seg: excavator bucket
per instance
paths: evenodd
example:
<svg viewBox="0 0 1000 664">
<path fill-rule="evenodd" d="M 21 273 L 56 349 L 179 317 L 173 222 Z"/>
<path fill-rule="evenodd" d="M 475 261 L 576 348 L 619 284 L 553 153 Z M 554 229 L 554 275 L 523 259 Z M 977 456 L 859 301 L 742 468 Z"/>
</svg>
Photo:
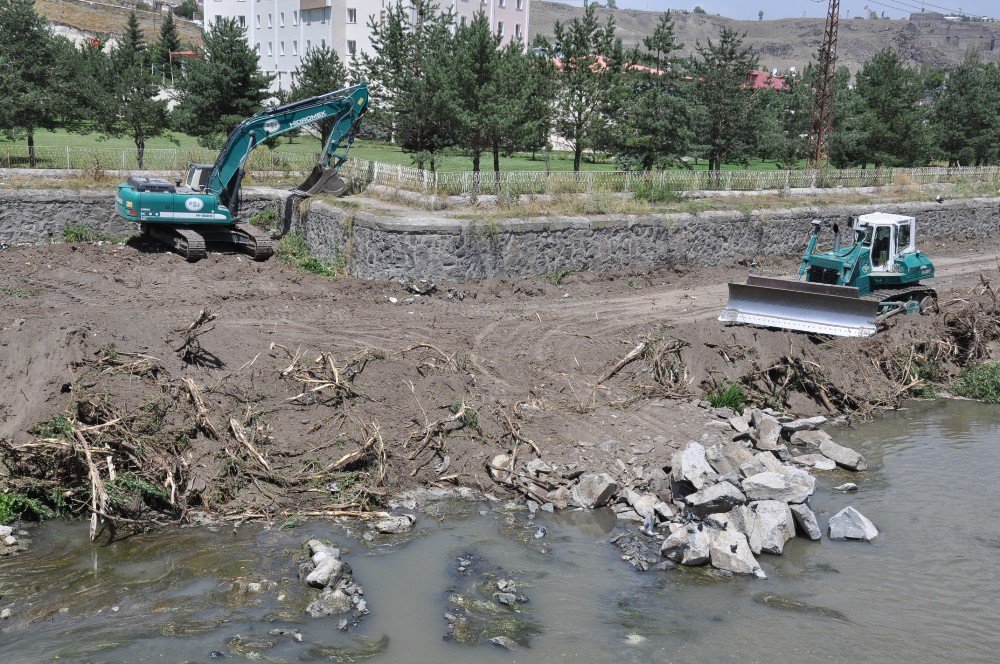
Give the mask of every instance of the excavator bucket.
<svg viewBox="0 0 1000 664">
<path fill-rule="evenodd" d="M 336 170 L 329 168 L 324 168 L 321 164 L 317 164 L 313 169 L 309 176 L 297 189 L 299 191 L 309 195 L 326 194 L 337 196 L 341 196 L 346 192 L 347 184 L 345 180 L 337 174 Z"/>
<path fill-rule="evenodd" d="M 718 320 L 722 321 L 848 337 L 869 337 L 877 332 L 878 301 L 860 299 L 857 288 L 755 276 L 750 276 L 746 284 L 729 283 L 729 301 Z"/>
</svg>

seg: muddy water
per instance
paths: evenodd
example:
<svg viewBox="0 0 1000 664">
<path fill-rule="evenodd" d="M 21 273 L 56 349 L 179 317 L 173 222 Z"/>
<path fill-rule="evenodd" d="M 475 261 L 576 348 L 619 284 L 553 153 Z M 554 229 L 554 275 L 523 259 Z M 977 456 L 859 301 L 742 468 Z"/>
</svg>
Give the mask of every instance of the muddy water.
<svg viewBox="0 0 1000 664">
<path fill-rule="evenodd" d="M 768 581 L 718 579 L 697 570 L 636 574 L 625 567 L 603 541 L 616 523 L 606 513 L 545 515 L 529 525 L 524 514 L 471 504 L 441 506 L 439 519 L 422 516 L 416 537 L 395 547 L 367 543 L 330 524 L 313 523 L 283 530 L 248 527 L 211 532 L 201 527 L 141 536 L 94 548 L 86 544 L 86 526 L 52 522 L 36 531 L 32 551 L 15 559 L 0 560 L 0 606 L 13 606 L 14 617 L 0 625 L 0 661 L 179 662 L 237 661 L 526 662 L 878 661 L 885 662 L 996 661 L 1000 646 L 1000 484 L 1000 408 L 966 403 L 918 404 L 843 436 L 867 455 L 874 469 L 862 475 L 826 474 L 813 501 L 822 523 L 838 509 L 852 503 L 884 531 L 876 544 L 792 541 L 783 557 L 763 556 Z M 471 578 L 513 578 L 530 600 L 506 627 L 531 646 L 512 654 L 489 644 L 463 645 L 444 639 L 450 594 L 469 591 L 470 577 L 457 573 L 456 557 L 476 560 Z M 328 537 L 343 545 L 374 613 L 350 634 L 338 632 L 335 620 L 309 620 L 302 612 L 311 595 L 295 578 L 294 558 L 309 536 Z M 847 479 L 858 481 L 862 490 L 849 496 L 831 489 Z M 301 631 L 302 640 L 268 634 L 278 628 Z M 544 538 L 534 539 L 538 522 L 549 530 Z"/>
</svg>

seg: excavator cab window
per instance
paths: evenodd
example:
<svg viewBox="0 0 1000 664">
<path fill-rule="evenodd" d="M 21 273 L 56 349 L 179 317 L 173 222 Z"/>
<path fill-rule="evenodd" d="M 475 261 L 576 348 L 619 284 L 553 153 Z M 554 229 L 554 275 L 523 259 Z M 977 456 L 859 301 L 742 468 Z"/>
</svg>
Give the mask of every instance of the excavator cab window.
<svg viewBox="0 0 1000 664">
<path fill-rule="evenodd" d="M 879 226 L 875 228 L 874 237 L 871 250 L 871 260 L 873 269 L 885 269 L 890 261 L 892 246 L 892 232 L 893 228 L 890 226 Z"/>
<path fill-rule="evenodd" d="M 913 222 L 911 221 L 899 223 L 898 228 L 897 243 L 897 253 L 904 253 L 913 251 Z"/>
</svg>

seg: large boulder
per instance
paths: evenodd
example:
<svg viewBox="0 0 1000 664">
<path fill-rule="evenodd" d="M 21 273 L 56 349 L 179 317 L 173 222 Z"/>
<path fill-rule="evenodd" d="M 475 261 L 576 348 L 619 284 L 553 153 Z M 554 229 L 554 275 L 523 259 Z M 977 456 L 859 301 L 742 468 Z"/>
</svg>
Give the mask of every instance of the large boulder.
<svg viewBox="0 0 1000 664">
<path fill-rule="evenodd" d="M 817 450 L 825 442 L 832 442 L 832 438 L 828 433 L 818 430 L 803 430 L 791 434 L 789 441 L 793 446 L 804 447 L 810 450 Z"/>
<path fill-rule="evenodd" d="M 754 458 L 754 452 L 744 443 L 733 442 L 729 443 L 713 445 L 706 450 L 706 457 L 713 468 L 720 476 L 739 472 L 742 464 L 752 462 Z"/>
<path fill-rule="evenodd" d="M 759 450 L 772 451 L 777 450 L 779 442 L 781 436 L 782 426 L 775 418 L 769 417 L 765 417 L 759 421 L 754 436 L 756 441 L 755 445 Z"/>
<path fill-rule="evenodd" d="M 816 429 L 827 422 L 827 418 L 823 416 L 812 417 L 797 419 L 782 425 L 783 431 L 789 434 L 801 431 Z"/>
<path fill-rule="evenodd" d="M 414 516 L 406 514 L 395 516 L 390 516 L 380 520 L 374 524 L 374 528 L 379 532 L 385 534 L 398 534 L 406 532 L 410 530 L 415 520 Z"/>
<path fill-rule="evenodd" d="M 671 561 L 690 566 L 702 565 L 709 561 L 712 538 L 712 531 L 702 523 L 690 523 L 676 529 L 664 542 L 661 548 L 661 553 Z"/>
<path fill-rule="evenodd" d="M 878 529 L 873 523 L 852 506 L 848 506 L 829 519 L 828 532 L 830 538 L 836 540 L 855 540 L 870 541 L 878 536 Z"/>
<path fill-rule="evenodd" d="M 710 548 L 710 559 L 713 567 L 737 574 L 752 574 L 762 578 L 767 578 L 750 549 L 746 536 L 742 533 L 735 530 L 724 530 L 714 534 Z"/>
<path fill-rule="evenodd" d="M 314 618 L 336 615 L 346 613 L 352 610 L 353 604 L 351 597 L 340 588 L 334 589 L 327 587 L 306 608 L 307 613 Z"/>
<path fill-rule="evenodd" d="M 803 503 L 815 490 L 815 477 L 806 471 L 788 466 L 783 466 L 781 472 L 768 471 L 756 474 L 744 479 L 742 483 L 742 490 L 750 501 L 773 500 L 791 503 Z"/>
<path fill-rule="evenodd" d="M 311 586 L 318 588 L 323 588 L 329 586 L 336 585 L 346 574 L 350 573 L 350 568 L 335 556 L 330 556 L 321 560 L 311 572 L 307 576 L 305 580 Z"/>
<path fill-rule="evenodd" d="M 795 523 L 799 532 L 809 539 L 815 541 L 820 540 L 822 535 L 818 522 L 814 513 L 806 504 L 795 504 L 789 506 Z"/>
<path fill-rule="evenodd" d="M 840 445 L 836 443 L 831 439 L 822 443 L 819 448 L 820 453 L 834 461 L 838 465 L 850 470 L 861 471 L 866 470 L 868 466 L 866 459 L 859 453 L 849 448 Z"/>
<path fill-rule="evenodd" d="M 731 513 L 735 526 L 747 534 L 750 547 L 754 554 L 766 553 L 781 554 L 785 543 L 795 535 L 793 515 L 786 502 L 775 500 L 761 500 L 739 508 Z"/>
<path fill-rule="evenodd" d="M 706 450 L 700 443 L 692 441 L 672 456 L 671 465 L 671 477 L 673 486 L 682 496 L 701 489 L 707 485 L 715 483 L 718 475 L 709 463 L 706 457 Z"/>
<path fill-rule="evenodd" d="M 797 457 L 792 457 L 791 461 L 796 464 L 807 468 L 811 468 L 815 470 L 825 471 L 834 470 L 837 464 L 831 459 L 821 454 L 804 454 Z"/>
<path fill-rule="evenodd" d="M 612 477 L 604 472 L 599 474 L 585 474 L 581 476 L 578 483 L 572 488 L 572 500 L 578 507 L 591 508 L 602 507 L 606 505 L 618 490 L 618 485 Z"/>
<path fill-rule="evenodd" d="M 693 513 L 701 518 L 710 514 L 730 511 L 733 508 L 746 502 L 746 496 L 735 486 L 729 482 L 724 481 L 717 484 L 706 487 L 692 494 L 688 495 L 685 499 Z"/>
<path fill-rule="evenodd" d="M 656 495 L 649 493 L 642 493 L 628 488 L 624 493 L 625 502 L 643 519 L 656 516 L 656 508 L 661 502 Z"/>
</svg>

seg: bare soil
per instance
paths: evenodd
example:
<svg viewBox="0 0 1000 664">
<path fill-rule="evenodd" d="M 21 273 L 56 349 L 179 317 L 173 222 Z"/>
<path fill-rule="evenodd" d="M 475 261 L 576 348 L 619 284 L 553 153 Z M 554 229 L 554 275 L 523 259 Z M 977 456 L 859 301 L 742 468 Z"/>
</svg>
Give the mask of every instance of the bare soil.
<svg viewBox="0 0 1000 664">
<path fill-rule="evenodd" d="M 0 488 L 44 497 L 59 494 L 71 509 L 83 509 L 95 490 L 71 486 L 88 472 L 79 450 L 86 445 L 99 477 L 111 477 L 109 464 L 163 488 L 162 507 L 176 516 L 192 508 L 240 518 L 282 519 L 295 514 L 333 514 L 375 507 L 396 491 L 417 486 L 468 486 L 498 492 L 485 467 L 493 455 L 518 449 L 519 458 L 603 470 L 624 480 L 641 468 L 664 464 L 674 448 L 711 430 L 711 414 L 696 404 L 707 392 L 735 381 L 756 402 L 799 413 L 864 413 L 891 406 L 932 380 L 945 382 L 964 362 L 996 357 L 995 331 L 959 332 L 955 320 L 997 322 L 996 307 L 982 287 L 981 273 L 1000 285 L 997 241 L 970 247 L 967 241 L 924 246 L 937 265 L 941 315 L 898 317 L 889 330 L 870 340 L 827 339 L 780 331 L 726 326 L 715 320 L 726 299 L 726 280 L 745 280 L 747 265 L 609 276 L 586 273 L 461 285 L 438 283 L 436 291 L 419 297 L 401 283 L 325 279 L 294 270 L 276 259 L 260 264 L 232 254 L 213 254 L 195 265 L 149 246 L 54 245 L 0 250 L 0 454 Z M 753 267 L 764 273 L 789 274 L 796 264 L 792 259 Z M 184 332 L 203 313 L 210 321 Z M 119 504 L 118 515 L 139 515 Z"/>
</svg>

